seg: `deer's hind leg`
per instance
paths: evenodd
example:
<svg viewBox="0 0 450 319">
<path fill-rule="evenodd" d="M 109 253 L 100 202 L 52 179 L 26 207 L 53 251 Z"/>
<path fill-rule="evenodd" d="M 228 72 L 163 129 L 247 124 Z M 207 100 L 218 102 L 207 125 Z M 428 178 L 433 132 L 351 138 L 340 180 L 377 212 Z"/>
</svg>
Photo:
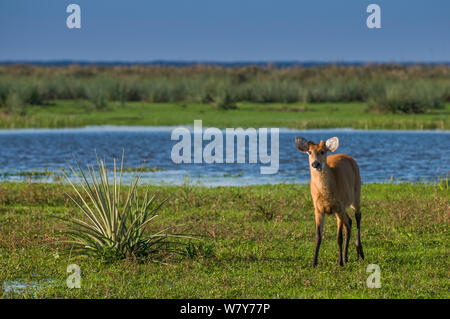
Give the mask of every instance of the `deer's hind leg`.
<svg viewBox="0 0 450 319">
<path fill-rule="evenodd" d="M 358 260 L 360 256 L 364 261 L 364 254 L 360 236 L 361 211 L 360 208 L 359 195 L 357 199 L 353 205 L 352 206 L 355 212 L 355 217 L 357 225 L 357 229 L 356 244 L 356 249 L 358 258 Z"/>
<path fill-rule="evenodd" d="M 337 221 L 337 241 L 339 249 L 339 265 L 342 266 L 344 265 L 344 261 L 342 251 L 343 238 L 343 234 L 342 230 L 343 222 L 342 218 L 337 214 L 336 213 Z"/>
<path fill-rule="evenodd" d="M 348 213 L 343 213 L 345 214 L 345 218 L 347 221 L 348 222 L 344 223 L 346 236 L 346 239 L 344 251 L 344 258 L 346 264 L 348 261 L 348 249 L 351 236 L 352 223 L 352 219 L 346 214 Z"/>
<path fill-rule="evenodd" d="M 348 247 L 351 235 L 351 231 L 352 221 L 345 212 L 339 214 L 337 213 L 336 212 L 337 222 L 337 239 L 339 250 L 339 262 L 340 266 L 343 266 L 347 261 L 348 263 Z M 343 225 L 345 228 L 346 236 L 346 240 L 344 248 L 344 252 L 342 249 L 343 239 L 343 233 L 342 229 Z"/>
</svg>

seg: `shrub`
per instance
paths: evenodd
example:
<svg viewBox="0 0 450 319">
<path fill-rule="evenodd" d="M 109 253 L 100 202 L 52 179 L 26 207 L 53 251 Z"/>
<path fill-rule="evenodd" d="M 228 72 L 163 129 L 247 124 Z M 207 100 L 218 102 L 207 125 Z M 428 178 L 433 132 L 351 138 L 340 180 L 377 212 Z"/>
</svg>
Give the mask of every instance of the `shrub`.
<svg viewBox="0 0 450 319">
<path fill-rule="evenodd" d="M 111 261 L 126 258 L 132 256 L 138 257 L 147 256 L 168 247 L 169 243 L 165 240 L 169 237 L 182 237 L 166 233 L 170 228 L 147 234 L 146 229 L 157 216 L 157 214 L 164 202 L 156 203 L 155 196 L 150 196 L 148 192 L 140 199 L 138 192 L 138 186 L 142 172 L 132 178 L 131 185 L 126 193 L 126 197 L 120 197 L 123 195 L 121 183 L 123 170 L 123 156 L 121 165 L 118 169 L 114 159 L 113 179 L 111 184 L 108 176 L 109 172 L 104 161 L 97 159 L 97 167 L 87 165 L 88 177 L 78 165 L 78 171 L 71 169 L 80 186 L 75 185 L 65 172 L 64 175 L 72 187 L 75 195 L 67 195 L 84 215 L 83 219 L 74 218 L 66 222 L 70 230 L 65 232 L 69 237 L 68 243 L 72 245 L 72 249 L 77 255 L 98 257 L 104 261 Z"/>
</svg>

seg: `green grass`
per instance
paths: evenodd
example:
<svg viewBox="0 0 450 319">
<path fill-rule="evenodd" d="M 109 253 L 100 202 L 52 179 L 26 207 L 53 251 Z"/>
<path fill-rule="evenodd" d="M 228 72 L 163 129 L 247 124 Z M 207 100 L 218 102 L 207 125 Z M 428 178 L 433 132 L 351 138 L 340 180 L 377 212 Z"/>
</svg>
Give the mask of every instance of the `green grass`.
<svg viewBox="0 0 450 319">
<path fill-rule="evenodd" d="M 284 127 L 302 129 L 349 127 L 359 129 L 433 129 L 449 130 L 450 126 L 450 105 L 448 102 L 443 110 L 431 110 L 424 114 L 375 114 L 366 112 L 367 107 L 366 103 L 336 103 L 290 104 L 274 103 L 268 104 L 238 103 L 238 109 L 232 110 L 220 110 L 209 104 L 126 102 L 125 106 L 121 106 L 119 102 L 109 102 L 107 110 L 97 110 L 91 107 L 86 101 L 58 100 L 51 105 L 39 106 L 34 105 L 26 107 L 26 115 L 10 114 L 0 114 L 0 128 L 39 128 L 78 127 L 89 125 L 177 125 L 192 124 L 195 119 L 203 119 L 203 126 L 211 126 L 223 128 L 228 127 Z"/>
<path fill-rule="evenodd" d="M 367 260 L 357 262 L 353 236 L 347 265 L 339 268 L 335 217 L 326 218 L 324 240 L 321 248 L 318 268 L 310 268 L 314 246 L 314 217 L 308 185 L 292 185 L 205 188 L 201 187 L 150 187 L 150 192 L 169 199 L 151 231 L 172 225 L 184 224 L 177 230 L 204 236 L 199 240 L 192 241 L 185 254 L 159 254 L 141 262 L 131 259 L 105 264 L 93 259 L 69 259 L 50 243 L 56 239 L 62 223 L 51 216 L 68 217 L 79 213 L 61 189 L 71 192 L 70 187 L 56 184 L 0 183 L 0 283 L 16 280 L 41 283 L 43 288 L 37 290 L 27 289 L 21 295 L 3 294 L 3 297 L 94 298 L 305 298 L 450 298 L 449 247 L 449 196 L 448 184 L 364 184 L 362 191 L 362 240 Z M 73 262 L 81 266 L 81 289 L 68 289 L 66 285 L 67 266 Z M 366 285 L 368 264 L 378 264 L 381 268 L 381 289 L 369 289 Z M 48 278 L 53 280 L 48 287 Z"/>
</svg>

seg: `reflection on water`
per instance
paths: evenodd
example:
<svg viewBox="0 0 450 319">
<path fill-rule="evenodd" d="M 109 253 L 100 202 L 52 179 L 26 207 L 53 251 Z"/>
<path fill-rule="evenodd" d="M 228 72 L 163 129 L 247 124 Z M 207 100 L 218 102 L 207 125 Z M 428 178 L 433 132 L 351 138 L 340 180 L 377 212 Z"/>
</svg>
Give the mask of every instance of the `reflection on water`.
<svg viewBox="0 0 450 319">
<path fill-rule="evenodd" d="M 143 166 L 157 169 L 143 172 L 143 182 L 158 184 L 179 184 L 189 183 L 209 186 L 290 183 L 305 183 L 309 181 L 309 172 L 307 156 L 297 151 L 294 146 L 294 137 L 299 135 L 317 142 L 337 135 L 341 141 L 337 153 L 346 153 L 355 158 L 360 167 L 363 183 L 384 182 L 393 179 L 399 181 L 432 181 L 447 175 L 450 169 L 450 131 L 367 131 L 346 129 L 301 131 L 280 129 L 279 172 L 273 175 L 260 175 L 260 168 L 263 164 L 174 164 L 171 159 L 171 148 L 177 142 L 170 139 L 173 127 L 120 127 L 106 126 L 73 129 L 0 130 L 0 180 L 19 181 L 23 180 L 42 181 L 58 181 L 61 169 L 74 164 L 74 157 L 82 165 L 95 163 L 95 149 L 98 155 L 107 159 L 120 158 L 125 150 L 125 166 L 133 168 Z M 124 177 L 129 177 L 133 173 L 127 172 Z M 203 141 L 203 147 L 209 142 Z"/>
</svg>

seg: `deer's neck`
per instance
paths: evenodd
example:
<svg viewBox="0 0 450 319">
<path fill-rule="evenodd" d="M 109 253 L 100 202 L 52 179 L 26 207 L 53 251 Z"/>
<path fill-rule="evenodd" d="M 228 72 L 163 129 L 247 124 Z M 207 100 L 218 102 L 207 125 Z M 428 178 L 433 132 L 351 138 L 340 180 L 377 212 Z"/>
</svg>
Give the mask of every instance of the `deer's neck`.
<svg viewBox="0 0 450 319">
<path fill-rule="evenodd" d="M 322 169 L 320 172 L 312 168 L 310 169 L 311 177 L 311 185 L 316 189 L 322 192 L 329 193 L 335 188 L 335 182 L 329 167 L 325 162 Z"/>
</svg>

